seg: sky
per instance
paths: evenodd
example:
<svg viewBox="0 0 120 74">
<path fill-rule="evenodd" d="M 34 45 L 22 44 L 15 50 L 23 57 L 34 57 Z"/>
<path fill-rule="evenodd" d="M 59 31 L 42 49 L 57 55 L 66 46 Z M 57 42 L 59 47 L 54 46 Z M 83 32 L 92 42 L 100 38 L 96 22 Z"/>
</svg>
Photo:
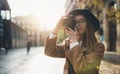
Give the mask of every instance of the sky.
<svg viewBox="0 0 120 74">
<path fill-rule="evenodd" d="M 8 0 L 9 4 L 11 8 L 11 15 L 12 17 L 19 16 L 34 15 L 36 16 L 39 21 L 39 23 L 46 26 L 46 24 L 49 29 L 53 29 L 53 28 L 56 24 L 60 17 L 64 15 L 65 11 L 65 6 L 66 0 Z"/>
</svg>

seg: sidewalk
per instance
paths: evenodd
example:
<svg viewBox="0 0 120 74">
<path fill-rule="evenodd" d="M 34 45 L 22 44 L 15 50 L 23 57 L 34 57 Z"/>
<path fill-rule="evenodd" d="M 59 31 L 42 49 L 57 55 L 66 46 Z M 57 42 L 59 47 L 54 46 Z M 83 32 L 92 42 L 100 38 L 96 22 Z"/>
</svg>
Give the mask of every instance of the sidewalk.
<svg viewBox="0 0 120 74">
<path fill-rule="evenodd" d="M 110 52 L 106 51 L 104 55 L 104 57 L 101 63 L 100 72 L 100 74 L 120 74 L 120 53 L 114 52 Z"/>
<path fill-rule="evenodd" d="M 120 55 L 120 43 L 117 42 L 116 46 L 116 50 Z"/>
<path fill-rule="evenodd" d="M 8 54 L 5 54 L 4 51 L 1 51 L 0 56 L 0 74 L 4 74 L 17 66 L 22 63 L 22 62 L 27 60 L 35 56 L 35 54 L 37 54 L 43 52 L 38 49 L 42 49 L 44 47 L 31 47 L 31 50 L 29 56 L 27 53 L 26 48 L 22 48 L 10 49 L 8 52 Z"/>
</svg>

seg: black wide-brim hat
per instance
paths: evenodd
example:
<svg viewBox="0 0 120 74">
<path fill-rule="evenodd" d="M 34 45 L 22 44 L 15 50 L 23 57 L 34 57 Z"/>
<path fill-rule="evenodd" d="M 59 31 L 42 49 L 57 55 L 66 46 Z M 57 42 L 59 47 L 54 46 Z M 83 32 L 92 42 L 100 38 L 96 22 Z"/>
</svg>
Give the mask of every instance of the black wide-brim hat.
<svg viewBox="0 0 120 74">
<path fill-rule="evenodd" d="M 70 11 L 68 15 L 74 15 L 72 16 L 80 15 L 80 14 L 84 16 L 86 20 L 90 22 L 93 26 L 96 32 L 99 28 L 100 26 L 99 20 L 87 9 L 74 9 L 76 10 L 72 10 L 71 13 Z"/>
</svg>

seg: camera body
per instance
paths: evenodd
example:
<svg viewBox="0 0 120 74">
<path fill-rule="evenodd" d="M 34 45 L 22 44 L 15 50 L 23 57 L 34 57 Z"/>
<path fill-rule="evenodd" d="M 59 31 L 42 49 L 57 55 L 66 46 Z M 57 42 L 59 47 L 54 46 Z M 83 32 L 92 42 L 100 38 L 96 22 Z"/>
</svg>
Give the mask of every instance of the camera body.
<svg viewBox="0 0 120 74">
<path fill-rule="evenodd" d="M 74 16 L 70 15 L 66 17 L 63 21 L 63 25 L 66 25 L 64 26 L 69 27 L 73 30 L 75 30 L 76 23 L 74 19 Z"/>
</svg>

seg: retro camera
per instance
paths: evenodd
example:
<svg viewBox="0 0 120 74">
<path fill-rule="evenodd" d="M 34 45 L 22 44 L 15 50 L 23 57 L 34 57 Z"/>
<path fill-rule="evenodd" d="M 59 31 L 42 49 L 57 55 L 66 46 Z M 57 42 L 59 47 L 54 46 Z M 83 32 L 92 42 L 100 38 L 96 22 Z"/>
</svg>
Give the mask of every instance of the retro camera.
<svg viewBox="0 0 120 74">
<path fill-rule="evenodd" d="M 66 25 L 64 26 L 69 27 L 73 30 L 76 30 L 74 29 L 76 25 L 75 19 L 74 21 L 74 16 L 72 15 L 70 15 L 66 17 L 63 21 L 63 25 Z"/>
</svg>

